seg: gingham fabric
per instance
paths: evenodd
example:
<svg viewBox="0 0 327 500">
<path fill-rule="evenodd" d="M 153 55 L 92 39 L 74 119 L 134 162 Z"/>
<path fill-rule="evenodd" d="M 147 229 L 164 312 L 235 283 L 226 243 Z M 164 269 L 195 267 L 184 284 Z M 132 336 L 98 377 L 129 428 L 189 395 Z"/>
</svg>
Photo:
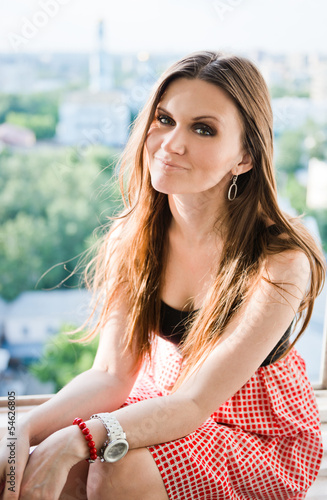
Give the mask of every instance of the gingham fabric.
<svg viewBox="0 0 327 500">
<path fill-rule="evenodd" d="M 152 455 L 162 476 L 170 500 L 206 499 L 215 500 L 269 500 L 304 499 L 306 492 L 317 476 L 323 453 L 318 410 L 312 388 L 307 378 L 304 361 L 294 348 L 287 356 L 274 364 L 259 368 L 247 383 L 230 399 L 219 408 L 193 433 L 181 439 L 148 448 Z M 173 344 L 158 337 L 152 364 L 142 370 L 125 405 L 153 397 L 168 395 L 180 371 L 181 357 Z M 144 425 L 153 425 L 152 420 Z"/>
</svg>

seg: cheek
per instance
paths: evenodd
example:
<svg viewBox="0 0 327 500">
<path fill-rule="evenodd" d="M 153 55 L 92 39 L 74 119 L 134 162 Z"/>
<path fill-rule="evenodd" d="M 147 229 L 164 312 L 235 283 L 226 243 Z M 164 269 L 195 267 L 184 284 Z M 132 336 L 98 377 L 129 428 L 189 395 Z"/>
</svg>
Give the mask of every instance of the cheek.
<svg viewBox="0 0 327 500">
<path fill-rule="evenodd" d="M 197 152 L 197 157 L 201 159 L 203 163 L 205 163 L 206 167 L 212 169 L 215 164 L 218 169 L 226 167 L 228 168 L 231 164 L 234 165 L 236 156 L 234 152 L 236 150 L 231 140 L 230 142 L 226 143 L 221 143 L 209 144 L 205 147 L 200 148 Z"/>
<path fill-rule="evenodd" d="M 159 131 L 154 128 L 149 130 L 145 144 L 147 150 L 150 155 L 154 153 L 160 148 L 161 140 Z"/>
<path fill-rule="evenodd" d="M 210 145 L 206 147 L 201 147 L 197 148 L 194 152 L 194 156 L 196 156 L 198 162 L 199 161 L 207 169 L 211 169 L 219 165 L 222 159 L 222 152 L 219 148 L 215 147 L 210 147 Z"/>
</svg>

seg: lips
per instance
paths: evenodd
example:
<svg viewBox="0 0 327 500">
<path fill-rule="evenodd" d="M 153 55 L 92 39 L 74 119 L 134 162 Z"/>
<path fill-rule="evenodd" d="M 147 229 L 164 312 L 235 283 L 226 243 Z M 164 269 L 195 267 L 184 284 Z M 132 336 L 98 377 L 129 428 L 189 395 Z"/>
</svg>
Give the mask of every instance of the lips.
<svg viewBox="0 0 327 500">
<path fill-rule="evenodd" d="M 154 158 L 161 162 L 164 166 L 179 169 L 184 169 L 186 168 L 182 166 L 171 161 L 167 159 L 165 159 L 158 157 L 155 156 Z"/>
</svg>

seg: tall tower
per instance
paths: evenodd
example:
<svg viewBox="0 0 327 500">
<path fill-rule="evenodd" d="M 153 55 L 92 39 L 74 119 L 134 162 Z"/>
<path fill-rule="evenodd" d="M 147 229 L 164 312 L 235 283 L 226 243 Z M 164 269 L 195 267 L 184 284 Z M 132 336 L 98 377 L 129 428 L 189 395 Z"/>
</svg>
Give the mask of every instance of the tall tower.
<svg viewBox="0 0 327 500">
<path fill-rule="evenodd" d="M 105 49 L 105 31 L 104 20 L 99 20 L 97 28 L 97 36 L 96 49 L 90 57 L 90 90 L 93 92 L 98 92 L 110 90 L 113 86 L 113 79 L 112 62 L 109 55 Z"/>
</svg>

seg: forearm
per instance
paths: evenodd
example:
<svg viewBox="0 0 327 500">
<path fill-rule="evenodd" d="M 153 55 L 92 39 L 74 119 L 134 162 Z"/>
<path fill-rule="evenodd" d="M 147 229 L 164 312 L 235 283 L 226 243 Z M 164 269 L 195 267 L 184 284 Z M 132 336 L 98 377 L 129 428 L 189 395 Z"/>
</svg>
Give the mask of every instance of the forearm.
<svg viewBox="0 0 327 500">
<path fill-rule="evenodd" d="M 41 405 L 30 412 L 20 420 L 21 424 L 25 426 L 28 430 L 32 446 L 38 444 L 52 433 L 64 427 L 71 425 L 73 420 L 77 416 L 86 419 L 93 413 L 98 412 L 112 411 L 120 407 L 126 399 L 133 385 L 133 379 L 129 383 L 121 381 L 114 375 L 104 371 L 92 369 L 77 376 L 60 391 L 47 402 Z"/>
<path fill-rule="evenodd" d="M 191 433 L 204 422 L 205 417 L 202 411 L 192 399 L 175 393 L 173 395 L 149 399 L 133 405 L 122 408 L 111 413 L 117 418 L 125 432 L 130 446 L 130 448 L 138 448 L 175 440 L 183 437 Z"/>
<path fill-rule="evenodd" d="M 124 407 L 112 412 L 111 415 L 115 416 L 121 425 L 125 433 L 130 449 L 149 446 L 178 439 L 183 437 L 191 433 L 205 421 L 206 417 L 203 412 L 193 400 L 187 397 L 174 394 L 169 396 L 153 398 L 146 400 Z M 92 434 L 98 450 L 103 445 L 103 439 L 106 435 L 103 431 L 103 424 L 98 420 L 88 420 L 86 423 Z"/>
</svg>

